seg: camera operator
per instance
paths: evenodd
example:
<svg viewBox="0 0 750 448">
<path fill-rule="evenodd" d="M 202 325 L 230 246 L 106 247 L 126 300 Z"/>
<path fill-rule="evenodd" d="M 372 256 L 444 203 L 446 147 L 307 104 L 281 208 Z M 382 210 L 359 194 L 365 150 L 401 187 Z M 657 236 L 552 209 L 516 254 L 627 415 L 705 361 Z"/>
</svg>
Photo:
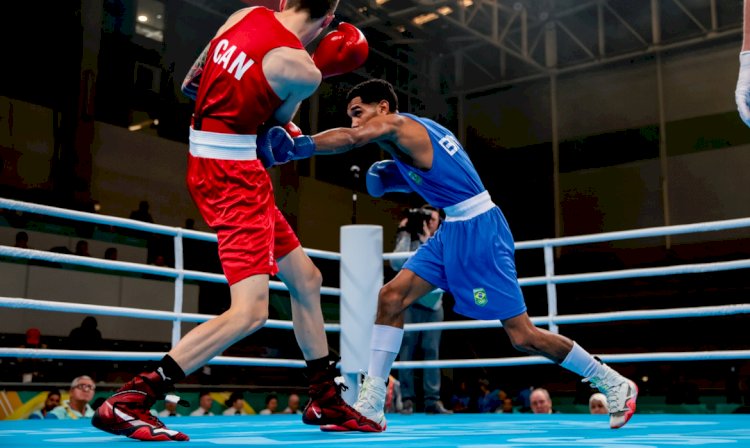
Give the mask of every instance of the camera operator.
<svg viewBox="0 0 750 448">
<path fill-rule="evenodd" d="M 395 252 L 415 251 L 437 231 L 441 221 L 439 210 L 429 205 L 425 205 L 417 209 L 410 209 L 399 224 Z M 413 360 L 416 349 L 420 348 L 424 355 L 424 360 L 435 360 L 439 359 L 440 329 L 431 331 L 405 332 L 399 356 L 400 361 Z M 444 313 L 442 303 L 442 292 L 433 291 L 418 299 L 404 311 L 404 323 L 443 322 Z M 434 414 L 452 413 L 445 409 L 440 399 L 441 374 L 440 369 L 423 369 L 424 412 Z M 415 390 L 413 369 L 400 369 L 399 374 L 403 404 L 402 414 L 412 414 L 415 409 Z M 391 260 L 391 267 L 396 271 L 400 270 L 406 260 Z"/>
</svg>

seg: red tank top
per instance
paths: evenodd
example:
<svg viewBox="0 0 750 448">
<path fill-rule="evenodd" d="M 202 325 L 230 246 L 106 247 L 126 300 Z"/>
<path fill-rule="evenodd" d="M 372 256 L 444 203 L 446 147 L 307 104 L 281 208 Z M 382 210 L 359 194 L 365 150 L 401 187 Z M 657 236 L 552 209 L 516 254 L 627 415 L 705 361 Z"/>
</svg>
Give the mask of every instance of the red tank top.
<svg viewBox="0 0 750 448">
<path fill-rule="evenodd" d="M 205 131 L 242 134 L 255 134 L 259 125 L 267 121 L 280 105 L 282 101 L 271 88 L 262 71 L 262 60 L 269 51 L 281 47 L 300 49 L 305 48 L 297 37 L 282 25 L 276 18 L 272 10 L 262 7 L 257 7 L 248 13 L 237 23 L 223 33 L 212 40 L 197 94 L 194 112 L 195 127 Z"/>
</svg>

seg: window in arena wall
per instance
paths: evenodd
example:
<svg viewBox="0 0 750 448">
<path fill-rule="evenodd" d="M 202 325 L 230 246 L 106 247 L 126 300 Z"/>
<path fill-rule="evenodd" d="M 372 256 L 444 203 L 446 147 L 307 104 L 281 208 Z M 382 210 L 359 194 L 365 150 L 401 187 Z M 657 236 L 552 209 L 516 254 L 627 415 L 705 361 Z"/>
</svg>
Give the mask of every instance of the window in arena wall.
<svg viewBox="0 0 750 448">
<path fill-rule="evenodd" d="M 164 38 L 163 32 L 164 28 L 164 14 L 165 6 L 161 1 L 153 0 L 138 0 L 137 3 L 135 29 L 136 34 L 158 42 L 163 42 Z"/>
</svg>

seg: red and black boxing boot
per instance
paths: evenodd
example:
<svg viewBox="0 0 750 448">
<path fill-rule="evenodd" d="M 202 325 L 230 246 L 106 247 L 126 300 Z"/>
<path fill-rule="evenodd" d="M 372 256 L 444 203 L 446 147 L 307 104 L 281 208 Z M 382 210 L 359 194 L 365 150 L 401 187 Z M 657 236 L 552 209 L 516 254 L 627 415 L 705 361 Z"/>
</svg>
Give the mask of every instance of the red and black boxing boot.
<svg viewBox="0 0 750 448">
<path fill-rule="evenodd" d="M 304 409 L 302 419 L 304 423 L 323 427 L 328 426 L 334 426 L 351 431 L 370 432 L 381 432 L 384 430 L 378 424 L 363 416 L 345 402 L 341 396 L 341 391 L 348 389 L 341 377 L 337 378 L 338 370 L 336 366 L 336 360 L 327 357 L 319 360 L 308 361 L 309 395 L 310 399 Z"/>
<path fill-rule="evenodd" d="M 188 441 L 189 437 L 181 432 L 169 429 L 156 417 L 150 412 L 151 408 L 157 400 L 164 398 L 164 390 L 172 386 L 171 378 L 165 375 L 163 367 L 159 367 L 156 371 L 148 373 L 142 373 L 123 385 L 119 390 L 105 401 L 96 411 L 92 419 L 92 423 L 96 428 L 110 433 L 144 441 Z M 177 402 L 184 406 L 189 406 L 184 399 Z"/>
</svg>

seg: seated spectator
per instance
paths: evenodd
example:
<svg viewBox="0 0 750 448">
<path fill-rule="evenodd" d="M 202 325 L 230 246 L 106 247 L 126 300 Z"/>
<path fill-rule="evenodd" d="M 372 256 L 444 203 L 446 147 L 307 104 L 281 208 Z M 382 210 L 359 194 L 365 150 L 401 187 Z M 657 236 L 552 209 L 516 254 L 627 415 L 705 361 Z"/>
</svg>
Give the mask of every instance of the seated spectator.
<svg viewBox="0 0 750 448">
<path fill-rule="evenodd" d="M 546 389 L 542 388 L 535 388 L 531 393 L 530 400 L 530 404 L 533 414 L 552 414 L 557 412 L 553 410 L 552 405 L 552 401 L 549 393 Z"/>
<path fill-rule="evenodd" d="M 530 397 L 532 390 L 533 392 L 533 387 L 525 387 L 520 390 L 516 400 L 520 408 L 520 412 L 527 413 L 531 411 L 530 402 Z"/>
<path fill-rule="evenodd" d="M 230 395 L 229 399 L 224 402 L 227 407 L 227 409 L 221 414 L 226 416 L 231 415 L 247 415 L 247 413 L 244 409 L 245 402 L 243 392 L 235 391 Z"/>
<path fill-rule="evenodd" d="M 153 219 L 149 211 L 149 205 L 148 201 L 144 200 L 139 203 L 138 209 L 131 212 L 129 217 L 132 219 L 144 222 L 153 223 Z"/>
<path fill-rule="evenodd" d="M 43 367 L 48 360 L 37 358 L 18 358 L 18 363 L 21 370 L 21 381 L 25 383 L 32 382 L 40 379 L 44 376 Z M 41 331 L 37 328 L 30 328 L 26 330 L 25 339 L 25 343 L 18 348 L 37 349 L 46 349 L 48 345 L 41 343 Z"/>
<path fill-rule="evenodd" d="M 208 391 L 200 392 L 199 401 L 199 407 L 190 413 L 190 416 L 211 416 L 215 415 L 211 412 L 211 408 L 213 403 L 213 399 Z"/>
<path fill-rule="evenodd" d="M 167 395 L 165 398 L 165 409 L 164 409 L 158 413 L 158 417 L 176 417 L 180 415 L 177 412 L 177 406 L 179 399 L 174 395 Z"/>
<path fill-rule="evenodd" d="M 590 414 L 609 414 L 608 405 L 607 399 L 605 395 L 601 393 L 593 393 L 589 399 L 589 408 Z"/>
<path fill-rule="evenodd" d="M 506 396 L 502 401 L 502 407 L 497 410 L 496 412 L 507 413 L 514 413 L 515 411 L 512 399 Z"/>
<path fill-rule="evenodd" d="M 45 419 L 48 413 L 55 408 L 60 405 L 61 395 L 59 391 L 55 390 L 48 391 L 48 393 L 43 406 L 41 409 L 35 411 L 29 415 L 29 419 Z"/>
<path fill-rule="evenodd" d="M 286 409 L 281 413 L 288 414 L 302 414 L 300 407 L 300 399 L 299 395 L 293 393 L 289 395 L 288 401 L 288 405 Z"/>
<path fill-rule="evenodd" d="M 270 415 L 277 412 L 278 404 L 278 397 L 274 394 L 270 394 L 266 396 L 265 403 L 267 407 L 260 411 L 259 415 Z"/>
<path fill-rule="evenodd" d="M 89 252 L 88 242 L 84 240 L 79 240 L 76 245 L 75 254 L 75 255 L 89 257 L 91 256 Z"/>
<path fill-rule="evenodd" d="M 104 259 L 111 260 L 117 260 L 118 258 L 118 252 L 117 248 L 113 247 L 110 247 L 105 250 L 104 257 Z"/>
<path fill-rule="evenodd" d="M 24 231 L 21 231 L 16 234 L 14 247 L 28 249 L 29 247 L 28 245 L 29 237 L 28 233 Z"/>
<path fill-rule="evenodd" d="M 93 381 L 89 376 L 84 375 L 76 378 L 71 383 L 69 400 L 64 400 L 61 405 L 55 408 L 47 414 L 46 419 L 70 419 L 91 418 L 94 414 L 94 410 L 89 404 L 94 395 L 96 387 Z"/>
<path fill-rule="evenodd" d="M 479 381 L 480 393 L 477 399 L 478 411 L 481 413 L 494 413 L 502 404 L 500 397 L 500 389 L 491 390 L 489 381 L 485 379 L 480 379 Z"/>
<path fill-rule="evenodd" d="M 69 348 L 75 350 L 100 350 L 102 343 L 102 337 L 101 333 L 98 329 L 98 323 L 95 317 L 91 316 L 86 316 L 79 327 L 73 329 L 70 333 L 68 338 Z"/>
<path fill-rule="evenodd" d="M 161 267 L 167 267 L 165 256 L 161 254 L 157 254 L 159 255 L 156 255 L 153 261 L 153 265 Z"/>
<path fill-rule="evenodd" d="M 458 390 L 452 395 L 451 400 L 451 405 L 453 412 L 458 413 L 463 413 L 470 412 L 470 408 L 471 398 L 466 381 L 461 381 L 459 384 Z"/>
</svg>

